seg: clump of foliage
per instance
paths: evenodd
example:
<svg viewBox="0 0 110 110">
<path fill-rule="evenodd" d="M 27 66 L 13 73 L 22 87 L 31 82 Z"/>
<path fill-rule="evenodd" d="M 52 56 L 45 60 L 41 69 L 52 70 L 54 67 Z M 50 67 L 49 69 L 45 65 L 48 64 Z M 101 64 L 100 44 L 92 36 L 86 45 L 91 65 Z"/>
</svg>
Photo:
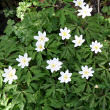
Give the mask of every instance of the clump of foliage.
<svg viewBox="0 0 110 110">
<path fill-rule="evenodd" d="M 62 0 L 50 0 L 47 2 L 34 2 L 35 5 L 30 7 L 30 11 L 26 12 L 24 16 L 22 21 L 16 23 L 12 20 L 8 20 L 7 26 L 5 30 L 5 35 L 0 38 L 0 100 L 0 109 L 3 110 L 74 110 L 109 110 L 110 108 L 110 104 L 109 106 L 110 98 L 109 88 L 110 78 L 109 64 L 110 60 L 110 23 L 103 18 L 104 17 L 96 13 L 94 16 L 86 17 L 83 20 L 82 17 L 77 16 L 77 7 L 74 6 L 74 3 L 71 4 L 68 0 L 60 1 Z M 36 41 L 33 37 L 38 35 L 38 31 L 42 32 L 46 31 L 46 35 L 49 40 L 45 44 L 45 49 L 41 52 L 35 51 L 36 45 Z M 3 82 L 4 78 L 2 77 L 4 73 L 4 68 L 8 68 L 10 66 L 16 69 L 16 73 L 17 79 L 11 84 L 5 83 Z M 62 63 L 62 68 L 58 71 L 52 73 L 51 71 L 46 68 L 48 65 L 47 61 L 54 58 L 58 58 Z M 81 66 L 86 66 L 84 65 L 88 65 L 88 67 L 92 67 L 94 71 L 93 76 L 88 79 L 80 77 L 79 71 L 81 71 Z M 19 67 L 16 59 L 20 55 L 24 56 L 24 53 L 28 53 L 28 55 L 31 59 L 28 66 L 23 68 Z M 65 71 L 67 70 L 72 73 L 71 80 L 69 83 L 62 83 L 58 80 L 61 71 Z M 104 45 L 101 49 L 102 52 L 96 54 L 92 52 L 90 46 L 92 42 L 96 40 Z M 63 30 L 66 26 L 70 30 L 71 38 L 63 40 L 59 35 L 61 27 Z M 75 35 L 80 36 L 82 34 L 85 41 L 82 45 L 78 47 L 74 47 L 74 43 L 71 41 L 75 39 Z M 22 11 L 25 10 L 24 6 Z"/>
<path fill-rule="evenodd" d="M 17 9 L 17 17 L 21 19 L 22 21 L 24 17 L 24 14 L 27 12 L 25 11 L 30 11 L 30 8 L 29 8 L 31 5 L 31 3 L 25 2 L 19 2 L 19 7 Z"/>
<path fill-rule="evenodd" d="M 3 10 L 5 17 L 14 17 L 15 11 L 13 10 L 5 9 Z"/>
<path fill-rule="evenodd" d="M 102 11 L 105 15 L 106 16 L 106 20 L 109 21 L 110 24 L 110 6 L 104 6 L 102 9 Z"/>
</svg>

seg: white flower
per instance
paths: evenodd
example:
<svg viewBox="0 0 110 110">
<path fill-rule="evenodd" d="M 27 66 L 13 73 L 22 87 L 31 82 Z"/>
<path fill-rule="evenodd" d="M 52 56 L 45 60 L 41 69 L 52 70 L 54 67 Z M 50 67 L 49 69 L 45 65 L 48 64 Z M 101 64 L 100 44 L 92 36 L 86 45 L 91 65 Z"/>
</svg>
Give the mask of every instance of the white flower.
<svg viewBox="0 0 110 110">
<path fill-rule="evenodd" d="M 15 59 L 19 62 L 18 66 L 20 66 L 22 68 L 26 67 L 24 66 L 29 66 L 29 60 L 30 62 L 31 58 L 29 58 L 27 53 L 25 53 L 24 56 L 19 55 L 19 56 L 20 57 Z"/>
<path fill-rule="evenodd" d="M 74 0 L 73 3 L 75 3 L 75 6 L 83 7 L 86 3 L 85 4 L 84 0 Z"/>
<path fill-rule="evenodd" d="M 36 45 L 37 48 L 34 50 L 37 50 L 37 52 L 41 52 L 45 49 L 44 46 L 45 44 L 41 42 L 37 42 Z"/>
<path fill-rule="evenodd" d="M 33 36 L 35 37 L 33 38 L 38 40 L 38 42 L 44 43 L 48 41 L 49 40 L 46 36 L 46 32 L 43 32 L 43 33 L 39 31 L 38 32 L 38 36 Z"/>
<path fill-rule="evenodd" d="M 100 48 L 104 47 L 102 46 L 104 45 L 100 44 L 100 42 L 94 41 L 96 42 L 92 42 L 91 46 L 90 44 L 91 50 L 91 51 L 95 51 L 96 55 L 98 52 L 102 52 Z"/>
<path fill-rule="evenodd" d="M 16 70 L 17 69 L 12 69 L 12 67 L 10 65 L 8 69 L 4 69 L 4 72 L 6 72 L 1 75 L 4 77 L 4 81 L 5 83 L 8 82 L 10 84 L 12 84 L 13 80 L 16 80 L 17 78 L 16 74 L 15 76 Z"/>
<path fill-rule="evenodd" d="M 82 16 L 82 18 L 85 18 L 87 16 L 91 16 L 92 8 L 89 8 L 89 5 L 85 5 L 87 6 L 83 6 L 82 9 L 78 10 L 79 14 L 78 12 L 78 16 Z"/>
<path fill-rule="evenodd" d="M 60 36 L 62 37 L 62 40 L 67 39 L 68 39 L 72 36 L 69 34 L 70 32 L 69 28 L 68 30 L 67 28 L 66 26 L 63 30 L 61 27 L 59 35 Z"/>
<path fill-rule="evenodd" d="M 62 77 L 57 78 L 60 80 L 60 83 L 67 83 L 71 81 L 71 79 L 72 73 L 69 73 L 69 70 L 66 70 L 65 74 L 64 72 L 60 72 L 61 76 Z"/>
<path fill-rule="evenodd" d="M 71 41 L 76 44 L 75 45 L 74 47 L 81 46 L 82 44 L 83 42 L 84 44 L 85 39 L 82 38 L 82 36 L 81 34 L 79 38 L 76 34 L 75 36 L 75 40 Z"/>
<path fill-rule="evenodd" d="M 62 68 L 62 64 L 64 64 L 60 61 L 59 60 L 58 58 L 52 58 L 54 59 L 47 60 L 48 66 L 47 65 L 46 69 L 50 69 L 52 73 L 55 71 L 61 70 L 59 69 Z"/>
<path fill-rule="evenodd" d="M 93 72 L 92 67 L 88 68 L 88 66 L 82 66 L 81 69 L 83 70 L 78 73 L 81 74 L 82 74 L 82 78 L 86 77 L 85 78 L 87 79 L 92 76 L 93 76 L 94 70 Z"/>
</svg>

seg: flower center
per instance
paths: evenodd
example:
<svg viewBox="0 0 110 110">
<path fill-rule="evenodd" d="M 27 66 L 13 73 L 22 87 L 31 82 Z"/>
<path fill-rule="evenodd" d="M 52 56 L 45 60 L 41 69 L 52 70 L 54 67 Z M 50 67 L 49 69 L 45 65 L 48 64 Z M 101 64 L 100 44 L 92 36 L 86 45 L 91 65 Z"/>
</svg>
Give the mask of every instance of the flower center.
<svg viewBox="0 0 110 110">
<path fill-rule="evenodd" d="M 78 40 L 78 44 L 82 43 L 81 42 L 81 40 Z"/>
<path fill-rule="evenodd" d="M 24 57 L 22 60 L 22 63 L 26 63 L 26 59 Z"/>
<path fill-rule="evenodd" d="M 90 73 L 88 71 L 84 71 L 84 74 L 87 75 Z"/>
<path fill-rule="evenodd" d="M 12 71 L 10 71 L 8 75 L 9 78 L 12 78 L 13 76 Z"/>
<path fill-rule="evenodd" d="M 63 36 L 67 36 L 67 33 L 65 32 L 63 32 Z"/>
<path fill-rule="evenodd" d="M 84 14 L 87 14 L 87 12 L 88 11 L 84 10 Z"/>
<path fill-rule="evenodd" d="M 66 75 L 64 75 L 64 80 L 67 80 L 68 78 L 68 76 Z"/>
<path fill-rule="evenodd" d="M 43 48 L 42 45 L 39 45 L 39 48 L 42 49 Z"/>
<path fill-rule="evenodd" d="M 79 0 L 78 5 L 81 6 L 82 2 L 80 1 Z"/>
<path fill-rule="evenodd" d="M 54 64 L 50 65 L 53 67 L 51 68 L 55 68 L 56 65 Z"/>
<path fill-rule="evenodd" d="M 42 37 L 41 36 L 40 41 L 44 41 L 44 37 Z"/>
<path fill-rule="evenodd" d="M 98 50 L 99 47 L 97 45 L 93 47 L 95 48 L 93 49 Z"/>
</svg>

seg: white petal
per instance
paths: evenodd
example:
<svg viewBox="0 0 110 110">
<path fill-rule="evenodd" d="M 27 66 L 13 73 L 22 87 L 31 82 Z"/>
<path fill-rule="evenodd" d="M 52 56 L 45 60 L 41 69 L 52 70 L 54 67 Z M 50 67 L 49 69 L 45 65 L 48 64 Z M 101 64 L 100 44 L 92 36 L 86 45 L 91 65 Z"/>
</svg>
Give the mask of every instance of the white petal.
<svg viewBox="0 0 110 110">
<path fill-rule="evenodd" d="M 24 57 L 27 58 L 28 56 L 27 52 L 26 54 L 25 52 Z"/>
</svg>

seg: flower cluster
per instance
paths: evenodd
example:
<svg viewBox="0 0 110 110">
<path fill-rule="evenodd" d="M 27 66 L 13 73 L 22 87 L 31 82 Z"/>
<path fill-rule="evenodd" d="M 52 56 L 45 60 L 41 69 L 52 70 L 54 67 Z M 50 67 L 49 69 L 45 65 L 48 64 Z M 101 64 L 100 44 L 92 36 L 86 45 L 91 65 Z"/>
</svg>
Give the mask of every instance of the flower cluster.
<svg viewBox="0 0 110 110">
<path fill-rule="evenodd" d="M 102 43 L 101 45 L 99 41 L 98 43 L 97 40 L 95 42 L 91 42 L 93 43 L 89 46 L 91 47 L 91 51 L 93 51 L 97 54 L 99 52 L 101 52 L 101 48 L 103 47 Z M 63 39 L 61 40 L 68 39 L 72 36 L 68 33 L 70 33 L 70 31 L 66 26 L 64 29 L 60 29 L 59 37 L 60 35 L 62 38 Z M 84 40 L 82 35 L 79 36 L 75 35 L 75 40 L 73 40 L 71 41 L 75 44 L 74 47 L 82 46 L 81 45 L 85 42 L 85 38 Z"/>
<path fill-rule="evenodd" d="M 61 70 L 59 69 L 63 66 L 60 65 L 64 64 L 60 61 L 59 60 L 58 58 L 53 58 L 53 60 L 51 59 L 52 60 L 47 60 L 48 66 L 46 68 L 51 70 L 52 73 L 55 71 Z M 82 66 L 81 69 L 83 70 L 78 73 L 82 75 L 82 78 L 86 77 L 85 78 L 87 79 L 92 76 L 93 76 L 94 70 L 93 72 L 92 67 L 88 68 L 87 64 L 86 66 Z M 59 73 L 61 74 L 61 77 L 58 78 L 62 84 L 63 82 L 67 83 L 72 80 L 70 78 L 72 74 L 69 73 L 69 71 L 68 69 L 65 73 L 63 72 Z M 62 37 L 62 40 L 69 39 L 71 37 L 70 32 L 70 31 L 66 26 L 63 30 L 61 27 L 59 35 L 60 36 Z M 90 44 L 91 51 L 93 51 L 97 54 L 99 52 L 101 52 L 101 48 L 103 47 L 102 43 L 101 45 L 100 42 L 94 41 L 96 42 L 92 42 L 91 46 Z M 82 35 L 79 36 L 75 35 L 75 40 L 71 41 L 75 44 L 74 47 L 82 46 L 81 45 L 85 42 L 85 38 L 84 40 Z"/>
<path fill-rule="evenodd" d="M 82 18 L 85 18 L 87 16 L 91 16 L 91 14 L 92 8 L 89 8 L 89 5 L 84 2 L 84 0 L 74 0 L 75 6 L 79 6 L 81 9 L 78 10 L 78 16 L 82 16 Z M 33 37 L 35 38 L 33 39 L 37 40 L 36 44 L 36 48 L 34 49 L 38 52 L 42 52 L 45 48 L 45 45 L 47 41 L 49 41 L 50 40 L 46 37 L 46 33 L 44 30 L 43 34 L 41 31 L 38 31 L 38 35 Z M 54 59 L 47 60 L 47 62 L 48 66 L 45 68 L 51 71 L 53 73 L 58 71 L 62 68 L 63 62 L 59 61 L 59 58 L 52 58 Z M 4 77 L 4 81 L 5 83 L 8 82 L 10 84 L 12 84 L 13 80 L 16 80 L 17 78 L 16 74 L 15 76 L 16 71 L 15 67 L 14 70 L 10 65 L 8 69 L 4 69 L 4 74 L 2 76 Z M 31 61 L 31 58 L 27 56 L 29 55 L 26 53 L 25 52 L 24 56 L 19 55 L 19 57 L 15 59 L 20 63 L 17 65 L 23 69 L 25 67 L 29 66 L 29 62 Z M 91 66 L 90 68 L 86 65 L 81 67 L 82 71 L 78 71 L 80 72 L 78 73 L 82 75 L 82 79 L 83 78 L 89 79 L 88 78 L 93 76 L 94 71 L 93 70 Z M 70 74 L 68 69 L 64 72 L 60 71 L 61 76 L 57 79 L 62 83 L 67 83 L 71 81 L 71 78 L 72 74 L 71 72 Z M 62 28 L 60 30 L 59 36 L 63 39 L 61 40 L 66 40 L 70 39 L 71 35 L 70 33 L 71 33 L 70 29 L 69 29 L 66 27 Z M 104 46 L 101 43 L 96 40 L 97 41 L 92 42 L 91 46 L 90 44 L 91 51 L 95 52 L 96 55 L 98 52 L 102 52 L 101 49 Z M 79 47 L 87 40 L 83 39 L 83 35 L 77 36 L 76 34 L 73 41 L 72 39 L 72 41 L 75 45 L 74 44 L 75 49 L 77 47 Z M 26 11 L 26 7 L 28 7 L 32 4 L 23 4 L 21 1 L 20 5 L 21 7 L 25 5 L 24 13 Z M 19 6 L 17 10 L 20 10 L 20 8 Z M 23 19 L 23 16 L 22 17 Z M 110 66 L 110 63 L 109 64 Z"/>
<path fill-rule="evenodd" d="M 75 4 L 75 6 L 79 6 L 81 9 L 78 10 L 79 14 L 78 12 L 78 16 L 82 16 L 82 18 L 85 18 L 87 16 L 91 16 L 92 8 L 89 8 L 89 5 L 84 2 L 84 0 L 75 0 L 73 1 Z"/>
<path fill-rule="evenodd" d="M 34 40 L 35 39 L 37 40 L 36 44 L 36 48 L 37 52 L 42 52 L 45 48 L 45 43 L 49 40 L 46 36 L 46 32 L 41 33 L 43 32 L 38 31 L 38 36 L 34 36 Z M 60 60 L 59 62 L 59 58 L 52 58 L 54 59 L 47 60 L 48 67 L 47 65 L 46 69 L 49 69 L 52 73 L 55 72 L 59 71 L 62 67 L 63 64 Z M 12 69 L 12 68 L 10 65 L 8 69 L 4 69 L 4 72 L 3 77 L 5 77 L 4 80 L 4 82 L 9 82 L 10 85 L 15 79 L 16 81 L 17 77 L 15 74 L 16 72 L 16 69 Z M 24 56 L 19 55 L 19 57 L 15 60 L 19 62 L 18 66 L 22 68 L 29 66 L 29 63 L 31 59 L 31 58 L 27 56 L 29 55 L 26 53 L 25 52 Z M 92 76 L 93 76 L 94 71 L 93 71 L 91 66 L 90 69 L 87 65 L 80 68 L 83 70 L 78 73 L 82 75 L 82 78 L 86 77 L 85 78 L 87 79 Z M 67 83 L 71 81 L 71 79 L 72 73 L 69 73 L 69 70 L 66 70 L 65 74 L 64 72 L 60 72 L 61 75 L 62 76 L 57 79 L 60 80 L 61 83 Z M 101 42 L 94 41 L 96 42 L 92 42 L 91 46 L 90 44 L 91 51 L 94 51 L 96 55 L 99 52 L 101 52 L 101 47 L 102 49 L 103 45 L 99 43 Z M 70 36 L 70 31 L 66 26 L 63 30 L 61 27 L 59 35 L 60 36 L 62 37 L 62 40 L 69 39 L 70 39 L 71 35 Z M 75 40 L 73 40 L 71 41 L 75 44 L 74 47 L 76 47 L 81 46 L 85 41 L 85 39 L 83 39 L 83 35 L 77 36 L 76 34 L 75 36 Z"/>
<path fill-rule="evenodd" d="M 43 33 L 39 31 L 38 32 L 38 36 L 33 36 L 35 37 L 33 38 L 37 40 L 36 45 L 36 49 L 34 49 L 38 51 L 36 52 L 41 52 L 46 48 L 44 47 L 46 42 L 49 40 L 46 36 L 46 32 L 43 32 Z"/>
<path fill-rule="evenodd" d="M 15 75 L 16 71 L 15 67 L 14 69 L 10 66 L 9 65 L 8 69 L 4 69 L 4 73 L 1 75 L 4 77 L 4 81 L 5 83 L 9 82 L 7 83 L 12 84 L 13 81 L 16 80 L 17 80 L 17 76 Z M 31 58 L 28 58 L 28 54 L 26 53 L 25 52 L 24 56 L 19 55 L 19 56 L 20 57 L 15 59 L 19 62 L 18 67 L 19 65 L 22 69 L 23 68 L 27 66 L 29 66 L 29 61 L 30 63 Z"/>
</svg>

